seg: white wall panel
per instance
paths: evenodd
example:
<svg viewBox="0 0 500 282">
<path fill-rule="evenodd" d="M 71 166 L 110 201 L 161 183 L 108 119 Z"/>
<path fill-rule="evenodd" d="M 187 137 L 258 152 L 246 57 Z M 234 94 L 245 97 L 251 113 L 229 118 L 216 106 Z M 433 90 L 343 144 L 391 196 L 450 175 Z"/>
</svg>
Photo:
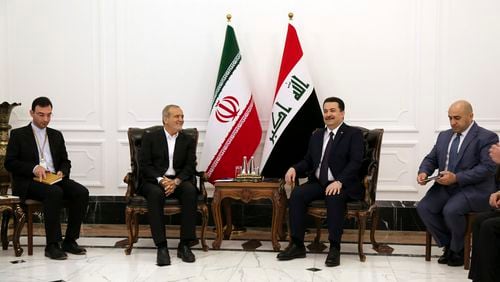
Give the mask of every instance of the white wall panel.
<svg viewBox="0 0 500 282">
<path fill-rule="evenodd" d="M 104 172 L 105 165 L 104 140 L 95 139 L 89 140 L 83 140 L 65 139 L 69 158 L 72 162 L 72 166 L 70 174 L 71 178 L 90 188 L 97 188 L 101 189 L 105 187 L 105 170 Z"/>
<path fill-rule="evenodd" d="M 11 99 L 29 101 L 36 96 L 50 96 L 59 107 L 55 107 L 53 123 L 62 129 L 85 130 L 102 130 L 102 112 L 100 100 L 103 95 L 99 87 L 102 78 L 99 72 L 99 16 L 97 8 L 97 1 L 64 1 L 48 0 L 46 1 L 7 1 L 7 34 L 6 38 L 8 59 L 6 64 L 8 75 L 9 92 L 7 96 Z M 26 124 L 28 120 L 26 115 L 20 115 L 19 120 Z M 27 102 L 23 107 L 29 109 Z"/>
<path fill-rule="evenodd" d="M 493 0 L 468 1 L 464 0 L 320 0 L 316 1 L 282 0 L 233 1 L 215 0 L 146 0 L 70 0 L 66 1 L 0 0 L 0 101 L 23 102 L 22 106 L 15 109 L 10 122 L 15 128 L 29 122 L 28 111 L 34 96 L 49 95 L 54 103 L 54 117 L 51 126 L 63 130 L 73 166 L 72 174 L 75 179 L 88 186 L 95 195 L 124 195 L 126 187 L 121 180 L 130 169 L 129 151 L 126 132 L 129 127 L 144 127 L 161 123 L 161 109 L 168 103 L 179 104 L 185 111 L 185 127 L 197 127 L 201 133 L 196 155 L 201 156 L 210 104 L 221 55 L 226 25 L 225 14 L 231 13 L 243 60 L 242 64 L 248 76 L 265 135 L 281 59 L 288 21 L 287 15 L 290 10 L 295 13 L 294 21 L 320 101 L 329 96 L 341 96 L 347 104 L 346 119 L 349 124 L 385 129 L 378 188 L 378 199 L 419 200 L 429 187 L 420 187 L 415 182 L 416 172 L 423 157 L 431 150 L 438 132 L 448 128 L 447 109 L 452 101 L 463 98 L 473 102 L 476 119 L 480 125 L 500 132 L 500 117 L 498 113 L 500 81 L 497 77 L 500 72 L 500 21 L 497 16 L 500 2 Z M 256 152 L 256 160 L 260 160 L 261 145 Z"/>
</svg>

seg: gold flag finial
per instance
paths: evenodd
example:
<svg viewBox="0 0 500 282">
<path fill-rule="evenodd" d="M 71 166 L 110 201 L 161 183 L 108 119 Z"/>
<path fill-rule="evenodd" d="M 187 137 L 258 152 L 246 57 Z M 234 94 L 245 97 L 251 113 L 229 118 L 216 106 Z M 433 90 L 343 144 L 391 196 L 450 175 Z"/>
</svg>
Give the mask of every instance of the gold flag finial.
<svg viewBox="0 0 500 282">
<path fill-rule="evenodd" d="M 231 14 L 227 14 L 226 17 L 228 22 L 231 22 L 232 15 Z"/>
<path fill-rule="evenodd" d="M 288 15 L 290 21 L 293 20 L 293 16 L 294 16 L 293 12 L 289 12 Z"/>
</svg>

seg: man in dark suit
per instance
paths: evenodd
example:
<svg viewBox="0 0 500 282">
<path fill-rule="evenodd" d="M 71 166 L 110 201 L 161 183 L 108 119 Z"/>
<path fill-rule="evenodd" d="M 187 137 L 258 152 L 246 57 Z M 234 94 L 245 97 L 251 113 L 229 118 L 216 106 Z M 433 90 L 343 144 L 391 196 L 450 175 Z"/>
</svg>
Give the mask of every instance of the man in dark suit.
<svg viewBox="0 0 500 282">
<path fill-rule="evenodd" d="M 5 168 L 12 174 L 13 194 L 19 196 L 22 200 L 29 199 L 37 200 L 42 202 L 45 222 L 46 244 L 45 255 L 51 259 L 62 260 L 67 258 L 66 252 L 79 255 L 85 254 L 86 250 L 80 247 L 76 242 L 79 237 L 81 225 L 88 205 L 89 193 L 85 187 L 69 178 L 70 174 L 71 163 L 68 157 L 63 136 L 60 131 L 47 127 L 51 119 L 52 111 L 52 103 L 47 97 L 38 97 L 32 103 L 30 114 L 33 121 L 28 125 L 11 131 L 5 159 Z M 60 220 L 60 214 L 63 207 L 63 200 L 68 201 L 68 223 L 64 242 L 62 238 Z M 55 173 L 63 178 L 60 182 L 50 185 L 34 181 L 34 177 L 45 179 L 47 172 Z"/>
<path fill-rule="evenodd" d="M 500 191 L 490 194 L 489 203 L 493 211 L 482 213 L 476 216 L 473 227 L 473 235 L 471 265 L 468 278 L 476 282 L 494 282 L 500 280 Z M 493 161 L 498 165 L 500 164 L 500 144 L 495 144 L 490 147 L 489 154 Z M 497 182 L 497 190 L 500 190 L 500 183 Z"/>
<path fill-rule="evenodd" d="M 185 262 L 195 262 L 195 257 L 190 248 L 190 244 L 196 239 L 195 227 L 196 221 L 197 189 L 192 182 L 195 173 L 196 159 L 196 147 L 195 140 L 181 131 L 184 121 L 183 109 L 176 105 L 167 105 L 162 111 L 164 129 L 148 133 L 143 136 L 139 160 L 139 165 L 143 180 L 140 192 L 147 200 L 148 206 L 148 217 L 154 242 L 157 247 L 157 266 L 170 265 L 170 257 L 168 252 L 163 211 L 166 197 L 174 197 L 180 200 L 182 205 L 181 216 L 181 236 L 176 255 Z"/>
<path fill-rule="evenodd" d="M 478 212 L 488 210 L 488 197 L 495 189 L 494 175 L 496 166 L 488 155 L 489 147 L 499 141 L 497 134 L 481 127 L 473 120 L 473 111 L 470 103 L 462 99 L 453 103 L 448 110 L 448 116 L 450 121 L 451 129 L 440 133 L 432 150 L 423 160 L 418 171 L 417 182 L 421 185 L 425 185 L 428 181 L 427 177 L 431 175 L 437 168 L 439 177 L 419 203 L 417 207 L 418 214 L 439 246 L 444 248 L 443 255 L 438 259 L 438 263 L 453 266 L 459 266 L 463 265 L 464 236 L 466 227 L 465 214 L 472 211 Z"/>
<path fill-rule="evenodd" d="M 277 256 L 278 260 L 287 260 L 305 257 L 306 253 L 304 242 L 305 229 L 304 225 L 307 208 L 310 202 L 324 198 L 327 206 L 327 221 L 329 233 L 330 249 L 325 262 L 326 266 L 338 266 L 340 262 L 340 247 L 346 204 L 350 199 L 361 199 L 363 195 L 363 190 L 359 176 L 359 170 L 361 166 L 364 152 L 364 143 L 361 131 L 344 123 L 344 102 L 338 97 L 328 97 L 323 104 L 323 115 L 326 128 L 314 132 L 310 139 L 307 153 L 302 161 L 293 166 L 286 172 L 285 179 L 287 183 L 294 182 L 297 176 L 308 175 L 308 181 L 304 184 L 293 189 L 289 202 L 289 213 L 291 233 L 291 244 Z"/>
</svg>

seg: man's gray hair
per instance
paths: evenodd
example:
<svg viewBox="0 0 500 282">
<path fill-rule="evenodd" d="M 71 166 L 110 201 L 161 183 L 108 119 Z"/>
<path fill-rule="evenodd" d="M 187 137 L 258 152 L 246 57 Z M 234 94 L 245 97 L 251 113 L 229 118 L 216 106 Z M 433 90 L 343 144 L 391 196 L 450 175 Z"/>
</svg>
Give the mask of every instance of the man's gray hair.
<svg viewBox="0 0 500 282">
<path fill-rule="evenodd" d="M 164 118 L 168 117 L 169 113 L 169 110 L 172 108 L 181 108 L 177 105 L 173 104 L 168 104 L 170 105 L 165 106 L 162 112 L 162 122 Z"/>
</svg>

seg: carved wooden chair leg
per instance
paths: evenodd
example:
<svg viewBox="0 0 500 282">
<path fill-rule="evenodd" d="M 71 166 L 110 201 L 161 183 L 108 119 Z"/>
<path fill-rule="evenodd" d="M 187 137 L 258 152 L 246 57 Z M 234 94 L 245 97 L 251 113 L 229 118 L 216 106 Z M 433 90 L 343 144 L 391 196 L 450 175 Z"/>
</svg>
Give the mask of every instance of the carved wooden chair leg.
<svg viewBox="0 0 500 282">
<path fill-rule="evenodd" d="M 366 256 L 364 253 L 363 249 L 364 239 L 364 235 L 366 227 L 367 215 L 366 213 L 358 213 L 358 252 L 360 260 L 360 261 L 364 262 L 366 260 Z"/>
<path fill-rule="evenodd" d="M 372 223 L 371 225 L 370 238 L 373 249 L 379 253 L 386 254 L 392 254 L 392 253 L 394 249 L 388 245 L 384 243 L 380 243 L 376 242 L 375 235 L 377 229 L 379 218 L 379 212 L 378 208 L 374 208 L 374 209 L 371 214 Z"/>
<path fill-rule="evenodd" d="M 316 234 L 314 239 L 312 243 L 310 243 L 307 247 L 311 252 L 320 253 L 328 247 L 325 244 L 321 242 L 321 229 L 322 219 L 318 217 L 314 217 L 315 224 L 316 228 Z"/>
<path fill-rule="evenodd" d="M 208 208 L 205 204 L 202 208 L 202 217 L 201 236 L 201 242 L 203 251 L 208 251 L 208 245 L 207 245 L 205 235 L 208 222 Z"/>
<path fill-rule="evenodd" d="M 132 209 L 128 208 L 126 210 L 126 222 L 128 234 L 128 243 L 126 247 L 125 252 L 126 255 L 130 255 L 134 242 L 135 244 L 134 237 L 134 213 Z"/>
<path fill-rule="evenodd" d="M 19 240 L 20 238 L 21 231 L 24 225 L 25 221 L 25 214 L 22 209 L 18 204 L 14 212 L 14 227 L 13 240 L 12 238 L 13 243 L 13 247 L 15 252 L 15 256 L 18 257 L 22 255 L 23 253 L 23 249 L 21 248 Z"/>
</svg>

